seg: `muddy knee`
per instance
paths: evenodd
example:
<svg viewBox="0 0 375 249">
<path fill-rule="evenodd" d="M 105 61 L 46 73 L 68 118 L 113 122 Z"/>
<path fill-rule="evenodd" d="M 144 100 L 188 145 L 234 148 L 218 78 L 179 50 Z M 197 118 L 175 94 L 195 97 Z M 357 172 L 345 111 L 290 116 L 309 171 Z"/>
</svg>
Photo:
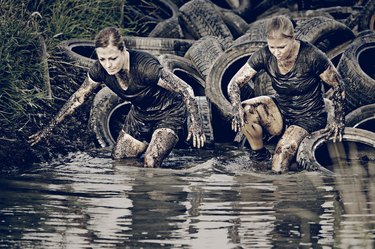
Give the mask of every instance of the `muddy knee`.
<svg viewBox="0 0 375 249">
<path fill-rule="evenodd" d="M 112 153 L 112 158 L 115 159 L 119 159 L 133 157 L 137 157 L 141 155 L 146 149 L 148 145 L 134 138 L 128 134 L 122 131 L 119 136 L 113 148 Z"/>
<path fill-rule="evenodd" d="M 144 167 L 160 167 L 160 166 L 165 158 L 169 154 L 176 144 L 178 140 L 178 137 L 173 130 L 166 128 L 161 128 L 156 130 L 153 134 L 149 145 L 146 151 L 144 159 Z"/>
<path fill-rule="evenodd" d="M 292 160 L 294 157 L 297 151 L 298 145 L 296 142 L 292 141 L 287 143 L 277 146 L 274 153 L 272 165 L 272 170 L 275 172 L 280 173 L 284 173 L 288 171 L 289 165 Z"/>
</svg>

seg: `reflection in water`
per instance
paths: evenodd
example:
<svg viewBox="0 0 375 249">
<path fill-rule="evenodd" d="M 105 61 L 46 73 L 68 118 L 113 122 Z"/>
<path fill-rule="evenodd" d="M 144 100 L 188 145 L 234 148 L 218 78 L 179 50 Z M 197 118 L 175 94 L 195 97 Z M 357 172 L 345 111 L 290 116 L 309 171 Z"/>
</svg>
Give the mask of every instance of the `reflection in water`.
<svg viewBox="0 0 375 249">
<path fill-rule="evenodd" d="M 325 175 L 319 172 L 294 172 L 284 175 L 273 175 L 263 171 L 259 172 L 250 167 L 247 152 L 230 146 L 217 146 L 216 151 L 176 150 L 166 162 L 166 169 L 143 169 L 139 161 L 130 159 L 113 162 L 106 154 L 100 156 L 84 153 L 70 154 L 67 159 L 61 159 L 47 165 L 41 165 L 21 174 L 3 176 L 0 182 L 0 248 L 320 248 L 324 247 L 357 248 L 374 248 L 375 220 L 374 199 L 374 160 L 360 164 L 337 162 L 340 167 L 335 167 L 335 175 Z"/>
</svg>

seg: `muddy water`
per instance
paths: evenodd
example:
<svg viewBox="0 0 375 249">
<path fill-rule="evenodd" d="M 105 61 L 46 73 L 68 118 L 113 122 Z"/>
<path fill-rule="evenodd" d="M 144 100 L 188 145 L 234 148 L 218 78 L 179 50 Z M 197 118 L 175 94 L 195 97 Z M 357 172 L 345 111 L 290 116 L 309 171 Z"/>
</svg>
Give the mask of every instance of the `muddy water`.
<svg viewBox="0 0 375 249">
<path fill-rule="evenodd" d="M 144 169 L 138 160 L 111 161 L 108 151 L 71 154 L 48 164 L 37 165 L 26 171 L 2 176 L 0 180 L 0 248 L 216 248 L 374 248 L 375 226 L 375 163 L 340 165 L 335 176 L 319 172 L 294 172 L 284 175 L 272 175 L 260 165 L 249 165 L 247 152 L 231 146 L 221 145 L 214 150 L 175 150 L 167 160 L 163 169 Z"/>
</svg>

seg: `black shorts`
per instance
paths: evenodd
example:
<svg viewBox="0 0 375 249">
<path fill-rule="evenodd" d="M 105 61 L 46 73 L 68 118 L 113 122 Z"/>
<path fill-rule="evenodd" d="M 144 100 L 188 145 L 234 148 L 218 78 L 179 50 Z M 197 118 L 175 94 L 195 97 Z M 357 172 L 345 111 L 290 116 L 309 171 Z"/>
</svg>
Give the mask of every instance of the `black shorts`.
<svg viewBox="0 0 375 249">
<path fill-rule="evenodd" d="M 318 130 L 325 128 L 327 124 L 327 119 L 328 115 L 326 111 L 324 110 L 323 110 L 319 112 L 311 113 L 311 115 L 304 115 L 293 117 L 288 116 L 284 114 L 283 113 L 277 101 L 274 97 L 275 96 L 270 96 L 275 103 L 279 110 L 282 116 L 284 125 L 284 129 L 292 125 L 295 125 L 300 127 L 311 133 Z"/>
<path fill-rule="evenodd" d="M 168 128 L 174 131 L 176 135 L 180 138 L 186 133 L 186 122 L 187 118 L 185 106 L 181 106 L 181 107 L 171 110 L 166 111 L 160 115 L 156 118 L 147 116 L 146 114 L 142 114 L 138 112 L 132 107 L 126 118 L 125 123 L 123 128 L 125 132 L 140 141 L 145 142 L 150 142 L 153 133 L 156 129 L 163 128 Z"/>
</svg>

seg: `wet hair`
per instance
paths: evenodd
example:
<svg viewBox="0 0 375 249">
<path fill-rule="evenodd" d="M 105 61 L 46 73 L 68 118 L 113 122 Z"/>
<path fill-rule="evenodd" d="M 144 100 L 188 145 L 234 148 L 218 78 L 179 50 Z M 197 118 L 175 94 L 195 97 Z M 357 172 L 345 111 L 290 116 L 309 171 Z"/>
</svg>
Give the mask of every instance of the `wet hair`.
<svg viewBox="0 0 375 249">
<path fill-rule="evenodd" d="M 292 21 L 287 16 L 281 15 L 280 16 L 276 16 L 269 19 L 267 23 L 266 34 L 267 39 L 288 38 L 293 38 L 294 36 L 294 27 Z"/>
<path fill-rule="evenodd" d="M 103 29 L 96 35 L 95 40 L 95 48 L 100 48 L 98 47 L 104 48 L 110 45 L 112 45 L 116 47 L 121 51 L 123 51 L 125 47 L 124 40 L 117 28 L 113 27 L 108 27 Z"/>
</svg>

